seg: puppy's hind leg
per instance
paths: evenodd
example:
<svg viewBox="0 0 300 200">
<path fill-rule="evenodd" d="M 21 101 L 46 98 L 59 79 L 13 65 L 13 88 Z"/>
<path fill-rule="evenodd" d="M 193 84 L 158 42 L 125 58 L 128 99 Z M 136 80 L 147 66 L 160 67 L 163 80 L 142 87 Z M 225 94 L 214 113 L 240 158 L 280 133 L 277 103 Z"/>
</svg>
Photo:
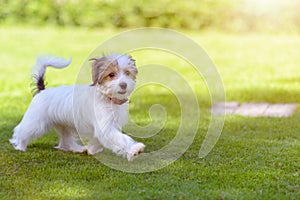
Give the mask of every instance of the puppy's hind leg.
<svg viewBox="0 0 300 200">
<path fill-rule="evenodd" d="M 23 135 L 20 129 L 20 125 L 19 125 L 15 127 L 14 130 L 13 138 L 12 138 L 9 140 L 12 145 L 13 145 L 16 150 L 26 151 L 27 146 L 31 140 L 31 138 L 27 137 L 24 136 L 29 134 L 25 133 Z"/>
<path fill-rule="evenodd" d="M 78 144 L 76 140 L 75 135 L 76 131 L 66 127 L 60 126 L 55 126 L 54 128 L 56 132 L 60 134 L 60 138 L 59 145 L 54 148 L 64 151 L 79 152 L 79 153 L 86 152 L 86 148 L 85 147 Z"/>
<path fill-rule="evenodd" d="M 46 134 L 48 130 L 47 126 L 40 123 L 28 123 L 28 120 L 23 120 L 19 125 L 14 128 L 14 133 L 12 139 L 9 140 L 16 150 L 26 151 L 27 147 L 27 146 L 32 140 L 42 136 Z"/>
</svg>

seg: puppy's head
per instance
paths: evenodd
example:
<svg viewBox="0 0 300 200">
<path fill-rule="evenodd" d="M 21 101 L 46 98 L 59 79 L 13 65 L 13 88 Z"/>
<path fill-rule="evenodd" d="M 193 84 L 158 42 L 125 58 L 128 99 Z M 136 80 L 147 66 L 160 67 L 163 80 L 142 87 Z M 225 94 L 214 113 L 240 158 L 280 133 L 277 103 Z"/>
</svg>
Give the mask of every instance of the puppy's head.
<svg viewBox="0 0 300 200">
<path fill-rule="evenodd" d="M 92 67 L 92 82 L 93 80 L 92 86 L 99 86 L 102 93 L 111 98 L 116 98 L 121 100 L 127 98 L 131 93 L 134 89 L 136 80 L 137 70 L 135 63 L 131 56 L 127 55 L 112 54 L 98 58 L 93 58 L 89 60 L 93 60 Z"/>
</svg>

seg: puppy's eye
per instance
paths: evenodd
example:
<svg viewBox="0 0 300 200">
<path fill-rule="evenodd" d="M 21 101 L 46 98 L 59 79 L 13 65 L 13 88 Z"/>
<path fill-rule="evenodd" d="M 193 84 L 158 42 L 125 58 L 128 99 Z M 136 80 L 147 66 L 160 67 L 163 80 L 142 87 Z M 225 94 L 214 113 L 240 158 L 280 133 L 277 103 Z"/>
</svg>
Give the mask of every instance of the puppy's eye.
<svg viewBox="0 0 300 200">
<path fill-rule="evenodd" d="M 126 74 L 124 75 L 128 75 L 126 76 L 130 75 L 130 71 L 128 70 L 127 69 L 124 73 Z"/>
<path fill-rule="evenodd" d="M 111 73 L 107 76 L 111 77 L 109 78 L 113 78 L 117 75 L 115 73 Z"/>
</svg>

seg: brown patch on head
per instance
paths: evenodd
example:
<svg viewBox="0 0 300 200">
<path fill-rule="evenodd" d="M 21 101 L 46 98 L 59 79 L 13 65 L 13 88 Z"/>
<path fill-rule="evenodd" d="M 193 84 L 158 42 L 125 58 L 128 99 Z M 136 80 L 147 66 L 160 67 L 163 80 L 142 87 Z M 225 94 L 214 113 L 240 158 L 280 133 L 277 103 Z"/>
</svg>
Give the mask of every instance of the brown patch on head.
<svg viewBox="0 0 300 200">
<path fill-rule="evenodd" d="M 98 83 L 99 84 L 101 84 L 107 81 L 109 81 L 113 79 L 118 75 L 119 71 L 119 69 L 118 64 L 116 60 L 112 60 L 105 56 L 104 56 L 100 58 L 93 58 L 89 59 L 94 61 L 92 65 L 92 82 L 93 80 L 92 86 L 94 86 Z"/>
<path fill-rule="evenodd" d="M 102 84 L 106 82 L 110 81 L 114 79 L 118 76 L 119 72 L 119 68 L 117 62 L 118 61 L 113 61 L 104 71 L 100 80 L 97 81 L 99 82 L 97 83 Z"/>
<path fill-rule="evenodd" d="M 123 69 L 124 74 L 129 76 L 130 77 L 134 80 L 136 79 L 136 74 L 137 76 L 138 72 L 135 61 L 132 57 L 133 56 L 128 55 L 129 59 L 129 61 L 128 66 Z"/>
<path fill-rule="evenodd" d="M 123 73 L 127 76 L 128 76 L 134 80 L 136 79 L 136 76 L 138 72 L 136 67 L 134 65 L 132 66 L 128 66 L 123 69 Z"/>
</svg>

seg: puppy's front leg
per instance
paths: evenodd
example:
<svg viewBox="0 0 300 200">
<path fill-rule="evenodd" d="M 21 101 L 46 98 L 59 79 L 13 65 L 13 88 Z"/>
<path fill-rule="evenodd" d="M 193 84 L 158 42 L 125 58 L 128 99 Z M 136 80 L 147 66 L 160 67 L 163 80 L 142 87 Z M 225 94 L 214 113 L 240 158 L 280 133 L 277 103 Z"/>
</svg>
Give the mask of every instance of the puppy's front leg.
<svg viewBox="0 0 300 200">
<path fill-rule="evenodd" d="M 113 151 L 115 153 L 119 155 L 121 155 L 125 157 L 130 161 L 136 156 L 143 152 L 145 147 L 146 146 L 142 143 L 135 142 L 132 138 L 127 135 L 124 134 L 114 126 L 107 126 L 101 129 L 97 130 L 95 134 L 99 141 L 104 147 L 109 149 Z"/>
</svg>

